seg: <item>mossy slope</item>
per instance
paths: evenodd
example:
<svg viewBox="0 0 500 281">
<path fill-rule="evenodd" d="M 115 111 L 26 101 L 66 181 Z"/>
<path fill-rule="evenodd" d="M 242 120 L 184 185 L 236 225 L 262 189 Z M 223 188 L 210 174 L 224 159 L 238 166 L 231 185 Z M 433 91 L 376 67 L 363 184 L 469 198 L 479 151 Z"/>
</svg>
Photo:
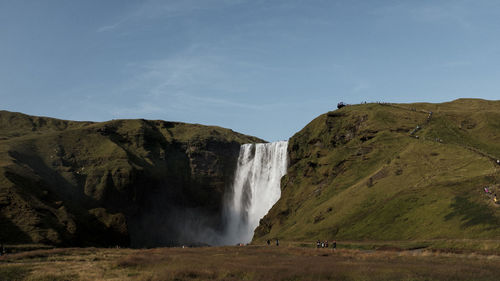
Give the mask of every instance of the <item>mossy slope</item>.
<svg viewBox="0 0 500 281">
<path fill-rule="evenodd" d="M 205 218 L 197 227 L 209 226 L 215 229 L 220 226 L 220 213 L 224 190 L 231 182 L 241 143 L 261 142 L 261 140 L 218 127 L 173 122 L 142 120 L 115 120 L 101 123 L 68 121 L 4 111 L 0 111 L 0 229 L 0 241 L 4 243 L 43 243 L 61 245 L 117 245 L 150 246 L 196 242 L 196 237 L 183 235 L 185 223 L 200 214 Z"/>
<path fill-rule="evenodd" d="M 439 104 L 366 104 L 350 106 L 319 116 L 291 138 L 289 144 L 290 165 L 287 174 L 282 180 L 282 197 L 263 219 L 255 232 L 254 241 L 275 237 L 293 240 L 338 239 L 349 240 L 402 240 L 451 238 L 500 239 L 500 208 L 482 189 L 487 185 L 500 195 L 500 166 L 495 164 L 496 157 L 500 158 L 500 102 L 471 99 L 461 99 L 452 102 Z M 409 136 L 418 124 L 421 129 Z"/>
</svg>

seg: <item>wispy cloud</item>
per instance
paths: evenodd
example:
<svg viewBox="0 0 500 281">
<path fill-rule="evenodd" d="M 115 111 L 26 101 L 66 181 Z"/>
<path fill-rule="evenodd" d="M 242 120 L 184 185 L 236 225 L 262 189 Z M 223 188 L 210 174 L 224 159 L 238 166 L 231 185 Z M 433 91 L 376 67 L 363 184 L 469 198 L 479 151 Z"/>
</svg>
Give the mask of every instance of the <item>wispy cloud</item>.
<svg viewBox="0 0 500 281">
<path fill-rule="evenodd" d="M 97 30 L 97 32 L 106 32 L 111 31 L 115 29 L 121 25 L 121 24 L 127 20 L 124 19 L 122 19 L 112 24 L 107 25 L 99 27 Z"/>
<path fill-rule="evenodd" d="M 205 1 L 191 0 L 175 1 L 169 0 L 165 1 L 161 0 L 150 0 L 139 3 L 139 5 L 125 13 L 117 20 L 115 22 L 98 27 L 96 31 L 99 32 L 106 32 L 115 30 L 126 24 L 136 22 L 153 20 L 158 19 L 165 19 L 174 18 L 182 16 L 186 16 L 194 12 L 215 9 L 219 9 L 228 6 L 236 5 L 248 1 L 246 0 L 203 0 Z"/>
<path fill-rule="evenodd" d="M 450 61 L 444 62 L 438 65 L 440 67 L 446 68 L 450 68 L 461 67 L 468 66 L 472 65 L 472 63 L 468 61 L 461 60 L 457 60 L 455 61 Z"/>
<path fill-rule="evenodd" d="M 140 117 L 142 116 L 146 116 L 157 113 L 163 113 L 165 109 L 160 106 L 157 105 L 149 102 L 141 102 L 133 106 L 116 106 L 113 108 L 111 110 L 112 115 L 116 117 L 129 116 L 136 116 Z"/>
<path fill-rule="evenodd" d="M 243 78 L 241 73 L 236 74 L 232 71 L 237 63 L 233 62 L 231 58 L 221 55 L 202 53 L 193 46 L 183 53 L 163 59 L 127 65 L 126 71 L 132 71 L 131 78 L 115 91 L 116 95 L 127 96 L 135 100 L 136 105 L 116 109 L 115 113 L 122 116 L 129 114 L 148 114 L 158 112 L 174 112 L 182 114 L 202 111 L 206 112 L 217 113 L 229 108 L 239 108 L 243 110 L 261 110 L 265 108 L 262 103 L 243 102 L 248 95 L 248 84 L 247 75 L 262 71 L 258 64 L 243 62 L 236 66 L 248 69 Z"/>
<path fill-rule="evenodd" d="M 365 91 L 371 88 L 371 86 L 368 82 L 364 81 L 360 81 L 355 84 L 353 88 L 352 86 L 351 92 L 355 93 L 359 93 L 360 92 Z"/>
<path fill-rule="evenodd" d="M 261 110 L 266 106 L 264 105 L 260 105 L 248 104 L 242 103 L 227 99 L 222 99 L 207 97 L 201 97 L 197 96 L 185 95 L 184 97 L 192 100 L 195 101 L 214 106 L 229 107 L 233 107 L 245 109 L 256 110 Z"/>
<path fill-rule="evenodd" d="M 451 1 L 451 4 L 442 6 L 436 5 L 423 6 L 412 9 L 410 11 L 414 19 L 419 21 L 430 22 L 451 22 L 465 29 L 469 29 L 473 27 L 472 22 L 468 18 L 468 12 L 466 8 L 462 5 L 453 5 Z"/>
<path fill-rule="evenodd" d="M 148 91 L 148 95 L 155 97 L 160 97 L 173 92 L 190 92 L 213 91 L 213 94 L 223 95 L 226 93 L 240 93 L 245 90 L 236 82 L 235 74 L 230 72 L 232 62 L 227 58 L 222 56 L 201 54 L 189 54 L 176 56 L 166 59 L 148 62 L 141 66 L 141 73 L 137 74 L 134 82 L 142 86 L 151 85 Z"/>
<path fill-rule="evenodd" d="M 418 1 L 413 2 L 396 2 L 396 4 L 379 7 L 371 11 L 371 14 L 381 16 L 396 16 L 419 22 L 436 23 L 452 23 L 464 29 L 471 29 L 474 25 L 470 18 L 471 9 L 468 9 L 468 2 L 460 1 L 450 1 L 416 2 Z"/>
</svg>

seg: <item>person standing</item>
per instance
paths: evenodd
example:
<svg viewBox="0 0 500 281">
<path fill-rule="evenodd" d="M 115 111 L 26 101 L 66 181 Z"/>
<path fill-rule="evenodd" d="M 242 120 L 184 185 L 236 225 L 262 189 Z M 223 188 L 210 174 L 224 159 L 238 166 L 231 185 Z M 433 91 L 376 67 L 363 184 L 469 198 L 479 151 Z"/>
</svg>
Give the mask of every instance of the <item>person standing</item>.
<svg viewBox="0 0 500 281">
<path fill-rule="evenodd" d="M 276 246 L 279 246 L 279 240 L 280 239 L 276 238 Z"/>
<path fill-rule="evenodd" d="M 269 246 L 271 242 L 270 243 L 270 239 L 267 239 L 267 245 Z"/>
<path fill-rule="evenodd" d="M 337 246 L 336 240 L 334 240 L 332 244 L 333 250 L 336 250 L 336 246 Z"/>
</svg>

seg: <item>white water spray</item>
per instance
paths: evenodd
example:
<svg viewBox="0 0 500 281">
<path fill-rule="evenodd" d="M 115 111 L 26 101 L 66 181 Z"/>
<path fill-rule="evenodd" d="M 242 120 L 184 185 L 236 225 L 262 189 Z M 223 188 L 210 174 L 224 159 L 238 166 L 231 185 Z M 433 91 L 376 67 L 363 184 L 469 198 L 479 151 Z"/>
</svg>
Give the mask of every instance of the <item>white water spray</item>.
<svg viewBox="0 0 500 281">
<path fill-rule="evenodd" d="M 256 227 L 258 226 L 260 219 L 264 217 L 281 196 L 280 181 L 282 177 L 286 174 L 287 164 L 287 141 L 281 141 L 272 143 L 258 144 L 245 144 L 241 146 L 232 191 L 227 198 L 225 212 L 227 223 L 226 233 L 224 238 L 223 244 L 247 243 L 251 241 Z"/>
</svg>

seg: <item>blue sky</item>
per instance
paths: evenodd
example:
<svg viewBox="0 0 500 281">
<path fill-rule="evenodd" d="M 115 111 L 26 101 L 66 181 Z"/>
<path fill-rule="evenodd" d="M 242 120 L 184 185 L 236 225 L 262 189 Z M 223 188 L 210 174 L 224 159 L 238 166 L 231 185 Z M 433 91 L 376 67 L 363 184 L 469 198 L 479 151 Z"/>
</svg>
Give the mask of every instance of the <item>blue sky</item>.
<svg viewBox="0 0 500 281">
<path fill-rule="evenodd" d="M 100 121 L 122 118 L 160 119 L 222 126 L 271 141 L 287 139 L 318 115 L 336 108 L 337 102 L 358 103 L 363 101 L 414 102 L 441 102 L 463 97 L 500 99 L 500 1 L 381 1 L 261 0 L 97 1 L 47 1 L 0 0 L 0 109 L 67 119 Z"/>
</svg>

